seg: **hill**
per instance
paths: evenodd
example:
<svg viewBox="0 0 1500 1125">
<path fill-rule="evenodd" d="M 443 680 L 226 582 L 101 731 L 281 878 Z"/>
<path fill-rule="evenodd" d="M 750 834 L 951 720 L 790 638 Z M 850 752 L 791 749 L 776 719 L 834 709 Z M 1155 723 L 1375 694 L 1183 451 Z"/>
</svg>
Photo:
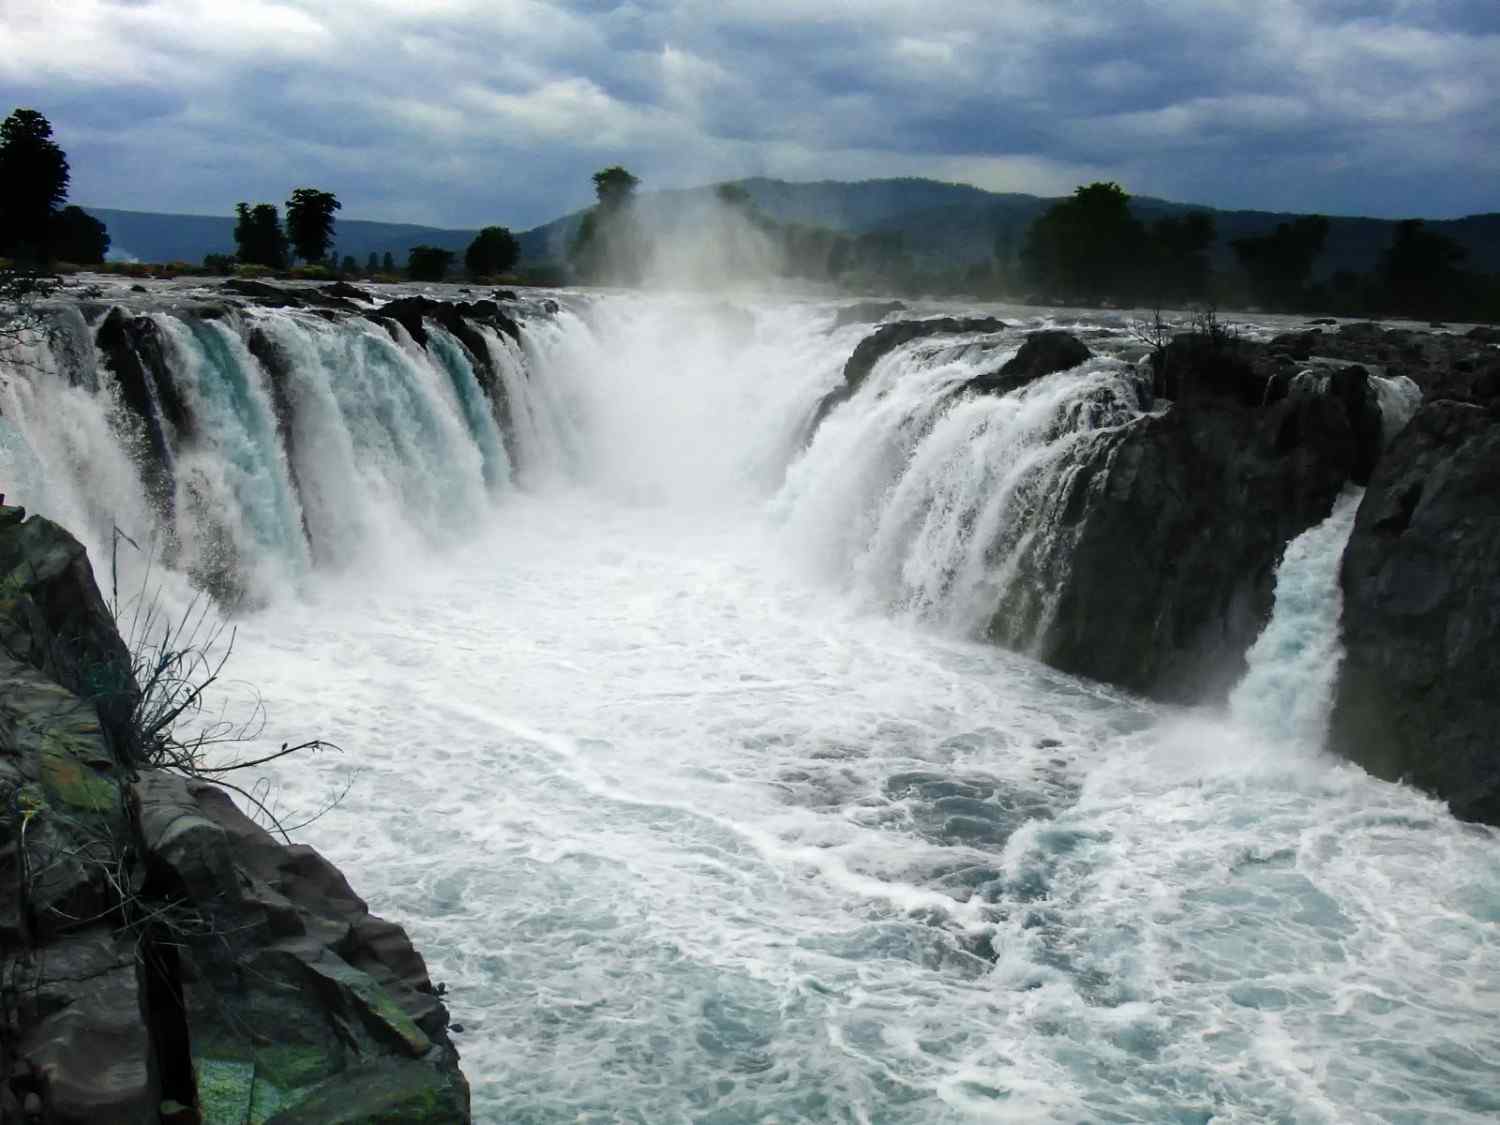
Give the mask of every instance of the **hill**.
<svg viewBox="0 0 1500 1125">
<path fill-rule="evenodd" d="M 759 210 L 777 222 L 818 226 L 853 234 L 881 231 L 899 232 L 918 263 L 930 267 L 959 267 L 991 258 L 997 246 L 1018 252 L 1029 224 L 1058 200 L 1025 194 L 989 192 L 972 186 L 912 178 L 852 182 L 830 181 L 799 183 L 763 178 L 736 180 Z M 155 261 L 201 261 L 206 253 L 233 251 L 233 218 L 86 208 L 108 226 L 116 255 Z M 476 231 L 343 219 L 337 222 L 337 252 L 363 262 L 370 252 L 391 254 L 401 263 L 412 246 L 424 244 L 462 252 Z M 1325 252 L 1315 264 L 1315 277 L 1324 278 L 1341 269 L 1370 272 L 1391 240 L 1395 220 L 1333 216 Z M 1232 239 L 1264 233 L 1299 216 L 1292 213 L 1220 209 L 1138 196 L 1131 205 L 1144 221 L 1197 209 L 1212 213 L 1217 224 L 1216 266 L 1232 266 Z M 1471 268 L 1500 273 L 1500 212 L 1429 222 L 1431 228 L 1453 238 L 1468 250 Z M 519 234 L 523 264 L 560 262 L 584 212 L 576 212 Z M 711 186 L 640 193 L 639 205 L 647 222 L 679 215 L 685 206 L 705 204 L 715 189 Z"/>
<path fill-rule="evenodd" d="M 107 225 L 112 243 L 111 256 L 157 262 L 183 261 L 197 264 L 209 253 L 232 253 L 234 249 L 234 217 L 155 213 L 89 207 L 84 210 Z M 336 223 L 336 244 L 338 256 L 350 255 L 362 264 L 371 252 L 381 255 L 389 251 L 398 263 L 404 264 L 408 251 L 415 245 L 429 245 L 462 253 L 477 232 L 341 218 Z"/>
</svg>

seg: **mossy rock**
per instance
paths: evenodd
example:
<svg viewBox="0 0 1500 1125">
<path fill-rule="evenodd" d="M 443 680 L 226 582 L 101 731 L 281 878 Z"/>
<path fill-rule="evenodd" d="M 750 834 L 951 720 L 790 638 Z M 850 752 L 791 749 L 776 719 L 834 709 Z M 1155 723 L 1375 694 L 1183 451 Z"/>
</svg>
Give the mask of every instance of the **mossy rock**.
<svg viewBox="0 0 1500 1125">
<path fill-rule="evenodd" d="M 466 1098 L 462 1089 L 437 1069 L 417 1060 L 388 1058 L 369 1061 L 357 1069 L 344 1072 L 322 1083 L 298 1103 L 271 1116 L 264 1125 L 453 1125 L 470 1121 Z"/>
<path fill-rule="evenodd" d="M 255 1074 L 254 1064 L 247 1060 L 204 1056 L 195 1056 L 193 1062 L 198 1095 L 199 1109 L 203 1125 L 245 1125 L 249 1122 Z"/>
<path fill-rule="evenodd" d="M 57 800 L 76 809 L 92 812 L 107 812 L 116 807 L 119 800 L 118 786 L 111 778 L 101 775 L 69 753 L 50 747 L 42 752 L 40 763 L 42 780 L 47 792 Z"/>
</svg>

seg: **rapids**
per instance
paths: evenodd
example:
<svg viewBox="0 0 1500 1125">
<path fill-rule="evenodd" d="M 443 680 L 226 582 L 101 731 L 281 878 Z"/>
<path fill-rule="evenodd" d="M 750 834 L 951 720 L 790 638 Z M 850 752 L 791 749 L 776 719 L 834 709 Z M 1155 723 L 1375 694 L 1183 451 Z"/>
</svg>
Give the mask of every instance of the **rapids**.
<svg viewBox="0 0 1500 1125">
<path fill-rule="evenodd" d="M 344 750 L 282 763 L 268 780 L 271 801 L 299 833 L 341 867 L 374 910 L 405 925 L 448 994 L 478 1120 L 509 1123 L 1483 1121 L 1500 1112 L 1500 852 L 1494 832 L 1454 821 L 1439 803 L 1324 756 L 1319 743 L 1338 655 L 1336 567 L 1357 497 L 1287 548 L 1273 617 L 1227 710 L 1170 709 L 1069 677 L 975 639 L 1017 575 L 1008 561 L 1047 526 L 1047 500 L 1075 445 L 1143 410 L 1125 320 L 1003 309 L 1012 322 L 1083 330 L 1101 358 L 1003 399 L 950 396 L 967 375 L 1012 353 L 1020 336 L 933 339 L 891 354 L 803 447 L 807 422 L 865 328 L 837 330 L 825 304 L 561 294 L 560 312 L 523 320 L 522 344 L 489 340 L 509 401 L 510 433 L 495 428 L 462 350 L 439 340 L 431 355 L 364 322 L 247 311 L 242 325 L 171 325 L 175 367 L 219 423 L 193 450 L 206 485 L 183 471 L 155 580 L 180 604 L 203 533 L 188 500 L 206 495 L 255 596 L 239 615 L 225 706 L 242 707 L 251 684 L 271 713 L 263 742 L 329 738 Z M 103 558 L 115 524 L 140 537 L 154 521 L 140 476 L 141 438 L 120 422 L 107 381 L 66 377 L 55 345 L 0 387 L 0 478 L 13 499 L 69 524 Z M 290 441 L 279 439 L 266 374 L 238 341 L 260 325 L 294 358 Z"/>
</svg>

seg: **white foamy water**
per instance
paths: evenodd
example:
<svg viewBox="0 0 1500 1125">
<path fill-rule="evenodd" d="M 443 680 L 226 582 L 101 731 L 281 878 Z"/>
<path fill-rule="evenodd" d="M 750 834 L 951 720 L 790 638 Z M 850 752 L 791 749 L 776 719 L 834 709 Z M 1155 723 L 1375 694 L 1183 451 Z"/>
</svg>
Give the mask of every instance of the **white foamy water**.
<svg viewBox="0 0 1500 1125">
<path fill-rule="evenodd" d="M 483 421 L 426 360 L 288 318 L 275 329 L 310 348 L 298 392 L 334 437 L 293 449 L 316 559 L 332 535 L 362 564 L 314 567 L 297 592 L 241 617 L 232 674 L 259 689 L 272 713 L 266 741 L 327 737 L 345 748 L 276 771 L 276 803 L 295 821 L 356 777 L 340 803 L 298 834 L 337 862 L 375 910 L 404 924 L 447 991 L 478 1119 L 490 1122 L 1481 1122 L 1500 1114 L 1500 849 L 1493 831 L 1455 823 L 1438 803 L 1334 761 L 1243 709 L 1232 719 L 1145 704 L 968 639 L 1010 583 L 1017 534 L 1045 534 L 1045 484 L 1078 442 L 1134 411 L 1128 369 L 1108 357 L 1007 400 L 955 399 L 940 409 L 929 392 L 1004 360 L 1019 338 L 965 339 L 893 356 L 799 453 L 800 430 L 861 331 L 825 335 L 826 308 L 755 305 L 752 318 L 660 300 L 612 297 L 527 326 L 506 377 L 520 455 L 502 481 Z M 1311 649 L 1272 641 L 1337 623 L 1326 575 L 1346 528 L 1345 509 L 1293 545 L 1251 679 L 1279 661 L 1303 670 L 1276 685 L 1286 715 L 1325 714 Z M 364 383 L 342 383 L 341 354 L 372 367 Z M 427 496 L 451 497 L 453 513 L 407 510 Z M 74 425 L 43 428 L 61 457 Z"/>
</svg>

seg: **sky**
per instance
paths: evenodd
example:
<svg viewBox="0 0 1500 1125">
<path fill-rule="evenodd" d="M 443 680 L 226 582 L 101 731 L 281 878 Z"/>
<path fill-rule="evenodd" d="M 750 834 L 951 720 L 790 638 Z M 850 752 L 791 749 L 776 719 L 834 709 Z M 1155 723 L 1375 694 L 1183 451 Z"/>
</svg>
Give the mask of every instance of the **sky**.
<svg viewBox="0 0 1500 1125">
<path fill-rule="evenodd" d="M 1114 179 L 1133 193 L 1225 207 L 1436 219 L 1500 208 L 1500 0 L 633 0 L 0 0 L 0 114 L 22 105 L 46 114 L 72 164 L 72 202 L 101 207 L 227 215 L 238 200 L 282 201 L 299 185 L 331 190 L 344 202 L 341 216 L 467 228 L 494 223 L 524 230 L 591 202 L 591 173 L 619 162 L 652 187 L 683 187 L 758 174 L 800 180 L 924 176 L 999 190 L 1055 195 L 1096 179 Z"/>
</svg>

